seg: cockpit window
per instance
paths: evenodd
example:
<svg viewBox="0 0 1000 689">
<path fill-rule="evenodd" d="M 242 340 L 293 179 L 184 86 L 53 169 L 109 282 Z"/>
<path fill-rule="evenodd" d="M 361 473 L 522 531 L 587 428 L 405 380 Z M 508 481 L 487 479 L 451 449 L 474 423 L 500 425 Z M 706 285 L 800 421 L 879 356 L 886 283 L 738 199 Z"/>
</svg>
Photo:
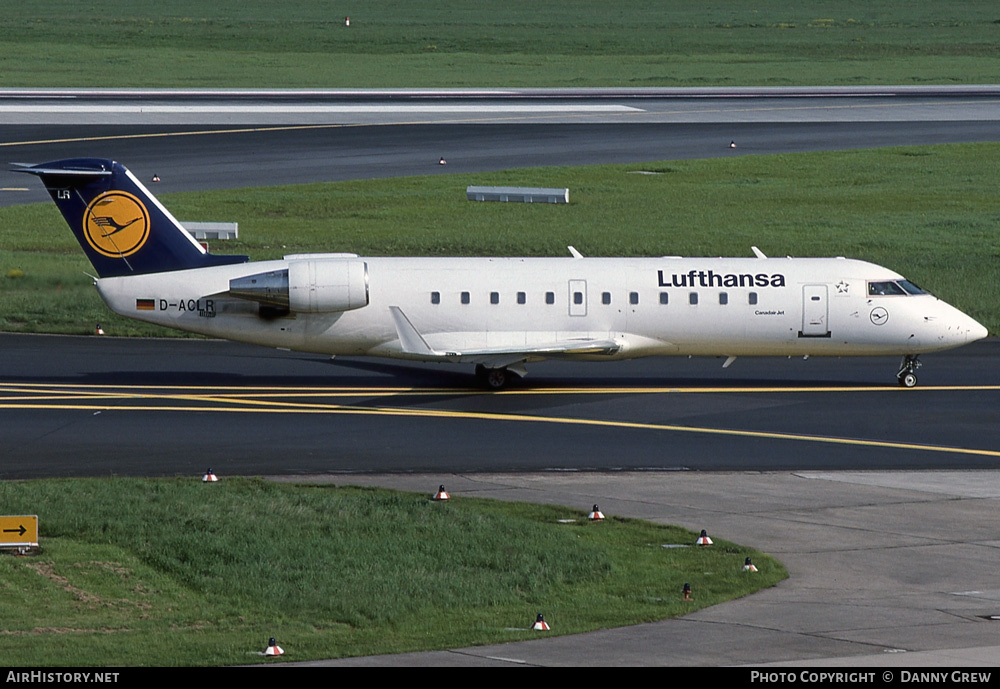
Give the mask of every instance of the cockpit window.
<svg viewBox="0 0 1000 689">
<path fill-rule="evenodd" d="M 890 281 L 884 282 L 868 282 L 868 294 L 871 296 L 898 295 L 905 295 L 906 293 L 902 287 L 895 282 Z"/>
<path fill-rule="evenodd" d="M 868 282 L 868 295 L 873 296 L 898 295 L 920 295 L 928 293 L 913 283 L 904 279 L 905 280 L 891 281 Z"/>
</svg>

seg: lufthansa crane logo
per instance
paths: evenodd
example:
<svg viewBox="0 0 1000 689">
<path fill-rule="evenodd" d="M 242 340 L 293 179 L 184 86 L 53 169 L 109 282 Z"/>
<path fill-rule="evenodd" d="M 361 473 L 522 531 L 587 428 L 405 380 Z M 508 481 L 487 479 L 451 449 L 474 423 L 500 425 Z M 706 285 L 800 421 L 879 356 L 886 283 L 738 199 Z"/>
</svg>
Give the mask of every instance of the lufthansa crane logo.
<svg viewBox="0 0 1000 689">
<path fill-rule="evenodd" d="M 115 190 L 98 195 L 88 206 L 84 218 L 84 233 L 89 244 L 93 249 L 102 255 L 115 258 L 128 256 L 138 251 L 148 239 L 150 224 L 149 215 L 144 205 L 132 194 Z"/>
</svg>

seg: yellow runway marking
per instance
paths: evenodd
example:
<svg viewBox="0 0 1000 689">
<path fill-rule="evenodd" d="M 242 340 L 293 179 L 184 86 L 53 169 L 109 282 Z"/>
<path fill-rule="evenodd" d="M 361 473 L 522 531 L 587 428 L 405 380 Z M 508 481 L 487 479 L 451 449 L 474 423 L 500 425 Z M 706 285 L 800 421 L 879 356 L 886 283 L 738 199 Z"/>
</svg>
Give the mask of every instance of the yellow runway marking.
<svg viewBox="0 0 1000 689">
<path fill-rule="evenodd" d="M 361 126 L 350 124 L 319 124 L 317 125 L 291 125 L 264 127 L 245 127 L 233 129 L 219 129 L 173 132 L 155 132 L 149 133 L 65 138 L 6 142 L 0 143 L 0 147 L 10 147 L 36 145 L 110 141 L 175 137 L 268 132 L 322 129 Z"/>
<path fill-rule="evenodd" d="M 761 392 L 768 393 L 799 392 L 883 392 L 998 391 L 1000 386 L 947 386 L 906 389 L 895 387 L 809 388 L 638 388 L 620 387 L 598 388 L 552 388 L 491 393 L 463 388 L 373 388 L 357 387 L 335 388 L 250 388 L 223 386 L 134 386 L 27 384 L 0 384 L 0 409 L 36 409 L 128 412 L 145 411 L 367 415 L 535 423 L 641 430 L 793 441 L 984 456 L 1000 458 L 1000 451 L 828 436 L 652 423 L 494 412 L 364 406 L 282 399 L 402 396 L 436 397 L 446 395 L 495 395 L 502 396 L 536 394 L 567 395 L 594 394 L 648 394 Z M 121 406 L 106 403 L 135 401 L 144 403 Z M 149 405 L 150 400 L 161 404 Z"/>
</svg>

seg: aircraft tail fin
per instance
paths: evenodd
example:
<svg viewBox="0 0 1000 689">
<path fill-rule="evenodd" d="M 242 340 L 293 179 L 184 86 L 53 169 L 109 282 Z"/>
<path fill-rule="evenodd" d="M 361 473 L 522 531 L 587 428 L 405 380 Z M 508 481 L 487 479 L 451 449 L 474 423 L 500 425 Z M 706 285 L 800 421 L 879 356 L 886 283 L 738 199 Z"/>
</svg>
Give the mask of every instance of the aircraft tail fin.
<svg viewBox="0 0 1000 689">
<path fill-rule="evenodd" d="M 194 239 L 153 195 L 126 167 L 110 159 L 78 158 L 18 167 L 16 171 L 36 175 L 41 179 L 100 277 L 111 277 L 170 271 L 246 262 L 247 256 L 211 255 Z"/>
</svg>

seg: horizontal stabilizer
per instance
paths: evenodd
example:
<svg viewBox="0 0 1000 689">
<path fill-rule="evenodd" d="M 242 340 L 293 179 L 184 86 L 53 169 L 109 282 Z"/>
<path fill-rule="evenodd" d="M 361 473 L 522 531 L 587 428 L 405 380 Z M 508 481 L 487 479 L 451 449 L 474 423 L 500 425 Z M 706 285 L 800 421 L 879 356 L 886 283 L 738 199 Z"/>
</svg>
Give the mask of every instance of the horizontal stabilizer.
<svg viewBox="0 0 1000 689">
<path fill-rule="evenodd" d="M 61 177 L 68 177 L 80 179 L 103 177 L 110 177 L 112 173 L 111 169 L 106 169 L 102 166 L 83 166 L 75 168 L 63 168 L 38 166 L 25 163 L 11 163 L 16 166 L 15 172 L 22 172 L 38 176 Z"/>
</svg>

